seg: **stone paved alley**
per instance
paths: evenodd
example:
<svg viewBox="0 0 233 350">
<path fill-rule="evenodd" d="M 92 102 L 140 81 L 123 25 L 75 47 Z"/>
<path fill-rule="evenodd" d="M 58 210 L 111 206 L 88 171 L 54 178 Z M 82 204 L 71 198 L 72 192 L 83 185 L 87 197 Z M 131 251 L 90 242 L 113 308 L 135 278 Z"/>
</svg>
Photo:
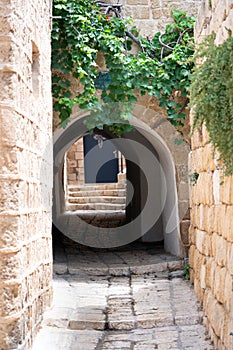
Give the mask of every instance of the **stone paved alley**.
<svg viewBox="0 0 233 350">
<path fill-rule="evenodd" d="M 199 308 L 190 282 L 184 279 L 183 265 L 182 261 L 164 252 L 162 248 L 149 245 L 135 244 L 128 247 L 108 250 L 95 250 L 82 247 L 66 238 L 64 238 L 62 243 L 55 243 L 54 256 L 54 298 L 52 308 L 46 312 L 43 324 L 32 350 L 111 350 L 150 350 L 157 349 L 161 350 L 174 349 L 215 350 L 206 336 L 204 327 L 202 323 L 202 314 Z"/>
</svg>

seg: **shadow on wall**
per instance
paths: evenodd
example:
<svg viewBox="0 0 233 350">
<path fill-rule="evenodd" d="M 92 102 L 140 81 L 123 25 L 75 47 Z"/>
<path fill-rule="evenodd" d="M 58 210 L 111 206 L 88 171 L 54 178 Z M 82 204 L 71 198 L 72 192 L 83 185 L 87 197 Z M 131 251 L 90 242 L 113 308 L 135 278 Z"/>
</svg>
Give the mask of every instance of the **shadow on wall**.
<svg viewBox="0 0 233 350">
<path fill-rule="evenodd" d="M 131 199 L 127 200 L 126 215 L 126 224 L 115 228 L 98 228 L 83 220 L 76 215 L 66 211 L 65 204 L 65 192 L 62 185 L 62 170 L 66 152 L 75 141 L 87 133 L 87 131 L 83 123 L 85 117 L 74 120 L 61 134 L 56 137 L 54 144 L 55 169 L 54 188 L 54 196 L 53 219 L 55 225 L 68 237 L 82 244 L 93 247 L 106 248 L 120 246 L 127 244 L 140 238 L 146 242 L 152 242 L 164 240 L 164 246 L 165 250 L 178 256 L 182 256 L 182 245 L 180 240 L 178 206 L 178 201 L 174 160 L 167 146 L 160 136 L 146 125 L 134 117 L 132 123 L 136 128 L 121 139 L 111 139 L 111 143 L 124 155 L 126 162 L 127 193 L 126 197 Z M 111 138 L 106 129 L 106 138 Z"/>
</svg>

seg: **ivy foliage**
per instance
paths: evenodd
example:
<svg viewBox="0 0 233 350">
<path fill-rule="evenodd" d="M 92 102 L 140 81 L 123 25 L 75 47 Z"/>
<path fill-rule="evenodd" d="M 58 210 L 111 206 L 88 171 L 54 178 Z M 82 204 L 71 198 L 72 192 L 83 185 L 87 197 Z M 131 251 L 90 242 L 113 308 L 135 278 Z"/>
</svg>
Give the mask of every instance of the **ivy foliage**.
<svg viewBox="0 0 233 350">
<path fill-rule="evenodd" d="M 168 118 L 174 126 L 182 125 L 182 119 L 186 116 L 183 112 L 185 107 L 178 103 L 174 97 L 174 92 L 178 91 L 180 96 L 187 96 L 187 89 L 190 84 L 190 74 L 193 64 L 190 58 L 194 52 L 193 26 L 194 18 L 188 17 L 185 12 L 173 10 L 174 23 L 167 25 L 164 33 L 156 33 L 151 40 L 140 37 L 137 28 L 133 27 L 129 30 L 131 19 L 124 19 L 114 16 L 109 18 L 102 12 L 97 4 L 88 0 L 53 0 L 53 9 L 52 54 L 53 82 L 54 110 L 58 112 L 61 120 L 61 125 L 65 126 L 69 120 L 74 104 L 78 104 L 80 108 L 91 111 L 91 115 L 86 121 L 87 129 L 92 130 L 96 127 L 102 129 L 104 125 L 111 125 L 111 130 L 119 136 L 130 129 L 128 121 L 131 115 L 133 103 L 137 101 L 135 94 L 135 88 L 142 95 L 149 94 L 158 98 L 160 106 L 166 109 Z M 71 75 L 83 85 L 83 90 L 74 95 L 71 93 L 70 80 Z M 96 62 L 99 51 L 103 55 L 106 67 L 106 72 L 99 72 Z M 131 37 L 137 38 L 136 42 L 140 44 L 136 54 L 131 51 L 133 42 Z M 97 82 L 101 74 L 106 74 L 107 70 L 107 79 L 101 88 Z M 127 31 L 130 35 L 126 35 Z"/>
<path fill-rule="evenodd" d="M 211 33 L 200 45 L 196 52 L 194 59 L 196 63 L 191 79 L 190 94 L 191 105 L 194 109 L 194 114 L 193 129 L 200 128 L 204 122 L 210 137 L 210 141 L 219 153 L 219 159 L 222 163 L 226 175 L 233 175 L 233 85 L 233 39 L 230 32 L 229 38 L 220 45 L 215 45 L 215 34 Z"/>
</svg>

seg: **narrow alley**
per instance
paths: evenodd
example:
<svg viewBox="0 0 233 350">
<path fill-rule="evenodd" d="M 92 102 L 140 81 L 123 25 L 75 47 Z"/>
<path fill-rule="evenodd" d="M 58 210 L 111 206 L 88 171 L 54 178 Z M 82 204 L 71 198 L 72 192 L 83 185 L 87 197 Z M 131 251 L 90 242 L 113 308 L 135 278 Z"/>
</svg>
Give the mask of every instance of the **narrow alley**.
<svg viewBox="0 0 233 350">
<path fill-rule="evenodd" d="M 36 339 L 33 350 L 112 350 L 150 350 L 157 349 L 161 350 L 176 349 L 215 350 L 206 336 L 205 329 L 202 323 L 202 313 L 198 305 L 190 282 L 185 280 L 183 262 L 177 258 L 164 252 L 162 246 L 138 243 L 115 249 L 102 250 L 87 248 L 71 241 L 67 237 L 54 242 L 54 298 L 52 308 L 46 312 L 41 329 Z"/>
</svg>

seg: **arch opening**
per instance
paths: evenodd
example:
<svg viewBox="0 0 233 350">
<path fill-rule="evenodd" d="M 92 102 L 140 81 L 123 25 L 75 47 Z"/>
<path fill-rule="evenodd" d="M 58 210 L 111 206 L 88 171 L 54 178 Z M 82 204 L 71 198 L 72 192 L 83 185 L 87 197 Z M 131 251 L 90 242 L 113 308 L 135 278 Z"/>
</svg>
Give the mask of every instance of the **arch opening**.
<svg viewBox="0 0 233 350">
<path fill-rule="evenodd" d="M 79 216 L 82 220 L 96 227 L 116 227 L 124 225 L 126 218 L 126 165 L 124 157 L 118 149 L 108 138 L 96 133 L 93 134 L 87 133 L 73 143 L 70 149 L 65 153 L 64 170 L 64 186 L 66 210 L 72 212 L 72 214 Z M 92 151 L 91 156 L 87 155 Z"/>
<path fill-rule="evenodd" d="M 129 238 L 133 241 L 139 239 L 144 242 L 149 242 L 164 241 L 164 247 L 166 251 L 178 256 L 182 256 L 179 227 L 178 198 L 177 193 L 175 167 L 173 158 L 167 146 L 161 137 L 153 130 L 137 118 L 133 118 L 131 123 L 135 126 L 135 130 L 127 134 L 127 139 L 139 144 L 148 150 L 153 156 L 157 161 L 157 167 L 153 168 L 154 173 L 150 174 L 150 178 L 154 179 L 154 183 L 148 187 L 146 169 L 140 170 L 143 161 L 134 146 L 134 144 L 117 144 L 117 140 L 112 140 L 118 147 L 126 159 L 127 173 L 127 197 L 131 196 L 131 201 L 127 198 L 126 217 L 126 221 L 129 225 L 127 232 Z M 54 161 L 55 165 L 54 190 L 54 204 L 53 215 L 54 222 L 62 232 L 70 238 L 75 240 L 77 235 L 77 231 L 84 230 L 83 235 L 87 234 L 86 227 L 83 226 L 83 222 L 77 227 L 74 219 L 74 215 L 66 211 L 65 200 L 65 192 L 61 185 L 62 171 L 66 152 L 75 141 L 87 133 L 87 131 L 83 123 L 84 117 L 78 117 L 66 129 L 56 134 L 54 141 Z M 114 232 L 114 244 L 122 245 L 122 232 L 119 233 L 120 239 L 116 241 L 116 232 Z M 111 246 L 110 242 L 113 236 L 110 234 L 108 244 L 103 244 L 103 248 Z M 148 189 L 150 192 L 149 206 L 147 202 L 148 193 Z M 140 229 L 141 233 L 135 235 L 134 230 Z M 144 212 L 143 216 L 140 219 L 140 212 Z M 149 221 L 149 226 L 144 223 Z M 87 240 L 87 244 L 91 242 Z"/>
</svg>

